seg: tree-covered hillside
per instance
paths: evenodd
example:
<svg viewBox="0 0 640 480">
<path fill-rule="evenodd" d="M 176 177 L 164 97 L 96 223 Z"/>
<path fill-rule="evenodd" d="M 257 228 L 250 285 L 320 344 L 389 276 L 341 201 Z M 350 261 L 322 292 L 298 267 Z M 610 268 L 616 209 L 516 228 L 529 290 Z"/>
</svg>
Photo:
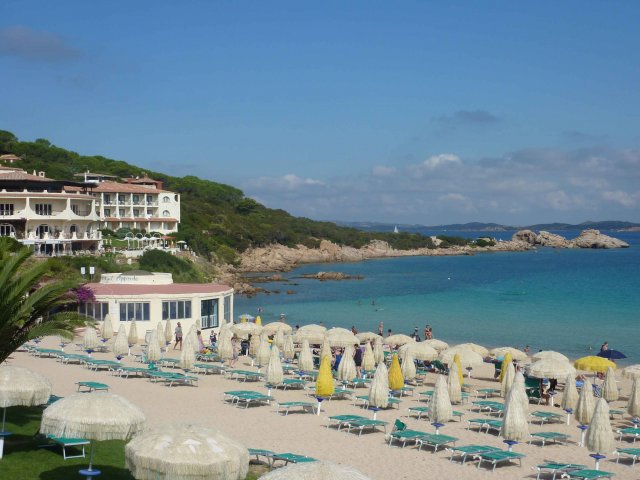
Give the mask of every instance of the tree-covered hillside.
<svg viewBox="0 0 640 480">
<path fill-rule="evenodd" d="M 175 177 L 134 166 L 122 161 L 114 160 L 99 156 L 85 156 L 56 146 L 44 139 L 38 139 L 32 142 L 19 141 L 11 132 L 0 130 L 0 154 L 12 153 L 22 158 L 15 166 L 31 171 L 45 171 L 48 178 L 78 180 L 72 175 L 88 170 L 92 172 L 115 175 L 122 177 L 137 176 L 146 173 L 153 178 L 164 181 L 165 188 L 181 194 L 181 223 L 176 238 L 187 242 L 197 252 L 210 258 L 214 256 L 225 262 L 234 262 L 237 253 L 253 246 L 263 246 L 275 243 L 291 246 L 302 244 L 316 247 L 323 238 L 339 244 L 360 247 L 374 239 L 385 240 L 398 249 L 433 247 L 431 240 L 423 235 L 406 233 L 400 234 L 365 232 L 352 228 L 340 227 L 330 222 L 320 222 L 293 216 L 282 210 L 270 209 L 247 197 L 237 188 L 192 176 Z"/>
</svg>

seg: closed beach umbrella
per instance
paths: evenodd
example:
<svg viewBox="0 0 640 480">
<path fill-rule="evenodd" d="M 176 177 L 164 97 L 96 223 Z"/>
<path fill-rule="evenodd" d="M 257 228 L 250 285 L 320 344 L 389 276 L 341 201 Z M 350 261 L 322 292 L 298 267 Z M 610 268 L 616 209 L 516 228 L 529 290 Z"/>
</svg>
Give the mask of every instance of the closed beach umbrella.
<svg viewBox="0 0 640 480">
<path fill-rule="evenodd" d="M 218 348 L 218 354 L 222 360 L 227 361 L 233 359 L 233 344 L 232 340 L 233 338 L 233 334 L 229 328 L 220 334 Z"/>
<path fill-rule="evenodd" d="M 130 346 L 136 345 L 138 343 L 139 339 L 137 331 L 136 321 L 134 320 L 133 320 L 130 325 L 129 331 L 128 334 L 128 342 Z"/>
<path fill-rule="evenodd" d="M 607 359 L 597 356 L 588 356 L 579 359 L 574 362 L 574 367 L 579 370 L 604 373 L 610 367 L 615 369 L 616 367 L 615 363 Z"/>
<path fill-rule="evenodd" d="M 500 357 L 504 357 L 507 353 L 511 354 L 512 360 L 518 361 L 522 361 L 528 359 L 528 355 L 524 352 L 518 349 L 511 347 L 499 347 L 493 349 L 489 352 L 491 356 Z"/>
<path fill-rule="evenodd" d="M 307 462 L 291 465 L 276 469 L 260 477 L 261 480 L 331 480 L 335 479 L 344 480 L 371 480 L 371 479 L 352 467 L 324 461 L 316 461 L 314 462 Z"/>
<path fill-rule="evenodd" d="M 592 385 L 589 380 L 585 380 L 580 392 L 575 412 L 575 419 L 582 425 L 587 425 L 590 423 L 594 409 L 594 399 Z"/>
<path fill-rule="evenodd" d="M 128 354 L 129 345 L 128 343 L 126 329 L 124 323 L 121 323 L 115 340 L 112 347 L 112 351 L 117 357 L 121 357 Z"/>
<path fill-rule="evenodd" d="M 461 386 L 463 384 L 463 380 L 462 367 L 459 354 L 455 354 L 453 358 L 453 362 L 452 367 L 455 366 L 457 373 L 457 378 Z"/>
<path fill-rule="evenodd" d="M 454 356 L 458 354 L 460 359 L 461 365 L 464 368 L 477 366 L 483 364 L 483 359 L 481 355 L 471 350 L 464 348 L 451 348 L 440 352 L 439 357 L 438 357 L 441 362 L 451 366 L 454 360 Z"/>
<path fill-rule="evenodd" d="M 293 339 L 293 335 L 289 334 L 285 336 L 283 347 L 282 349 L 284 357 L 289 361 L 293 359 L 295 355 L 295 349 Z"/>
<path fill-rule="evenodd" d="M 256 357 L 256 361 L 258 365 L 262 366 L 268 364 L 270 355 L 270 346 L 269 346 L 267 334 L 264 331 L 260 338 L 260 343 Z"/>
<path fill-rule="evenodd" d="M 447 388 L 449 395 L 450 401 L 453 403 L 459 403 L 462 401 L 461 388 L 461 384 L 459 378 L 459 368 L 455 361 L 449 371 L 449 374 L 447 378 Z"/>
<path fill-rule="evenodd" d="M 181 352 L 180 361 L 180 367 L 184 370 L 188 370 L 192 369 L 196 359 L 194 351 L 191 344 L 192 341 L 189 336 L 185 341 L 184 346 Z"/>
<path fill-rule="evenodd" d="M 166 345 L 165 339 L 164 328 L 162 324 L 163 323 L 159 321 L 157 324 L 157 338 L 158 344 L 161 349 L 165 347 Z"/>
<path fill-rule="evenodd" d="M 538 352 L 532 356 L 533 361 L 536 362 L 540 360 L 553 360 L 560 361 L 569 362 L 569 358 L 559 352 L 553 351 L 542 351 Z"/>
<path fill-rule="evenodd" d="M 384 352 L 381 338 L 375 340 L 373 349 L 374 357 L 376 365 L 382 362 L 384 362 Z"/>
<path fill-rule="evenodd" d="M 506 374 L 508 370 L 509 365 L 513 366 L 512 359 L 512 357 L 510 353 L 506 353 L 503 358 L 500 373 L 499 379 L 501 383 L 502 383 Z M 507 393 L 508 390 L 504 392 L 506 397 L 506 392 Z"/>
<path fill-rule="evenodd" d="M 195 352 L 199 352 L 199 343 L 197 334 L 197 330 L 195 325 L 192 325 L 190 329 L 189 328 L 188 336 L 190 337 L 191 341 L 191 346 L 194 351 Z M 228 336 L 232 336 L 232 332 L 229 330 L 227 330 Z"/>
<path fill-rule="evenodd" d="M 519 442 L 525 439 L 529 435 L 528 422 L 526 413 L 523 409 L 515 389 L 511 389 L 507 395 L 505 403 L 505 407 L 500 434 L 505 440 L 509 440 Z"/>
<path fill-rule="evenodd" d="M 575 410 L 577 406 L 579 395 L 576 387 L 575 376 L 571 374 L 568 374 L 565 380 L 565 384 L 561 406 L 565 410 Z"/>
<path fill-rule="evenodd" d="M 520 402 L 522 406 L 522 410 L 527 414 L 529 409 L 529 401 L 528 397 L 526 393 L 525 380 L 524 376 L 522 372 L 518 371 L 515 375 L 515 377 L 510 390 L 514 390 L 514 394 L 516 399 Z"/>
<path fill-rule="evenodd" d="M 173 330 L 171 322 L 168 318 L 165 323 L 164 334 L 164 339 L 167 345 L 171 344 L 171 343 L 173 339 Z"/>
<path fill-rule="evenodd" d="M 33 406 L 42 405 L 47 403 L 51 394 L 52 386 L 49 380 L 43 376 L 24 367 L 3 365 L 0 368 L 0 405 L 3 409 L 2 426 L 0 432 L 5 432 L 5 425 L 6 411 L 7 407 L 20 406 Z M 2 458 L 2 450 L 0 450 L 0 458 Z"/>
<path fill-rule="evenodd" d="M 247 448 L 217 431 L 203 426 L 187 424 L 181 425 L 162 426 L 147 430 L 133 438 L 125 447 L 125 464 L 136 480 L 156 480 L 160 478 L 167 480 L 244 480 L 248 472 L 249 464 L 249 456 Z"/>
<path fill-rule="evenodd" d="M 345 348 L 338 367 L 337 372 L 337 379 L 340 381 L 350 381 L 357 377 L 356 366 L 354 360 L 354 350 L 352 345 L 345 346 Z"/>
<path fill-rule="evenodd" d="M 408 381 L 415 379 L 416 375 L 416 367 L 414 358 L 410 349 L 408 349 L 403 352 L 401 369 L 403 378 Z"/>
<path fill-rule="evenodd" d="M 415 339 L 406 335 L 402 334 L 396 334 L 387 337 L 383 339 L 383 343 L 387 345 L 394 346 L 400 346 L 409 343 L 415 342 Z"/>
<path fill-rule="evenodd" d="M 308 340 L 303 340 L 303 341 L 300 353 L 298 360 L 298 366 L 301 371 L 311 371 L 314 369 L 314 365 L 312 353 L 310 347 Z"/>
<path fill-rule="evenodd" d="M 278 330 L 275 335 L 274 338 L 274 343 L 280 350 L 284 345 L 284 334 L 282 330 Z"/>
<path fill-rule="evenodd" d="M 85 350 L 93 350 L 97 347 L 99 342 L 96 331 L 92 326 L 86 326 L 83 336 L 83 346 Z"/>
<path fill-rule="evenodd" d="M 432 423 L 443 424 L 451 420 L 453 414 L 451 401 L 449 395 L 445 378 L 443 375 L 438 375 L 436 381 L 434 390 L 429 403 L 429 409 L 428 416 Z"/>
<path fill-rule="evenodd" d="M 529 371 L 529 375 L 536 378 L 565 379 L 569 374 L 575 378 L 576 372 L 575 368 L 568 362 L 564 360 L 549 357 L 537 361 L 533 363 Z"/>
<path fill-rule="evenodd" d="M 325 338 L 324 344 L 323 342 L 320 355 L 322 358 L 326 356 L 332 357 L 332 354 L 331 347 L 328 341 L 327 342 Z"/>
<path fill-rule="evenodd" d="M 606 374 L 602 390 L 602 397 L 608 402 L 612 402 L 618 400 L 619 394 L 614 370 L 612 368 L 608 368 Z"/>
<path fill-rule="evenodd" d="M 635 418 L 640 417 L 640 378 L 635 378 L 633 381 L 631 392 L 627 406 L 627 413 Z"/>
<path fill-rule="evenodd" d="M 360 343 L 371 342 L 369 341 L 374 341 L 378 338 L 382 339 L 383 338 L 379 335 L 373 332 L 361 332 L 356 334 L 356 336 L 360 342 Z"/>
<path fill-rule="evenodd" d="M 272 345 L 268 363 L 265 374 L 265 380 L 267 384 L 272 385 L 277 385 L 281 384 L 284 378 L 284 374 L 280 357 L 280 353 L 277 345 Z"/>
<path fill-rule="evenodd" d="M 389 388 L 393 391 L 397 391 L 401 390 L 404 386 L 404 380 L 402 372 L 400 366 L 398 356 L 395 352 L 392 357 L 391 364 L 389 370 Z"/>
<path fill-rule="evenodd" d="M 331 357 L 326 356 L 322 358 L 316 382 L 316 396 L 319 398 L 329 398 L 334 394 L 335 390 L 334 381 L 331 370 Z M 319 415 L 319 408 L 318 413 Z"/>
<path fill-rule="evenodd" d="M 424 361 L 430 361 L 435 360 L 438 356 L 438 351 L 427 343 L 426 340 L 422 342 L 414 342 L 408 343 L 404 345 L 399 348 L 399 352 L 402 354 L 407 350 L 411 351 L 412 356 L 416 359 Z"/>
<path fill-rule="evenodd" d="M 484 357 L 488 355 L 489 351 L 488 349 L 480 345 L 473 343 L 464 343 L 462 344 L 457 345 L 453 348 L 457 347 L 466 348 L 471 350 L 479 354 Z"/>
<path fill-rule="evenodd" d="M 362 369 L 365 371 L 372 371 L 376 369 L 376 364 L 373 349 L 370 342 L 365 342 L 365 348 L 363 356 L 362 365 Z"/>
<path fill-rule="evenodd" d="M 255 324 L 261 326 L 262 326 L 262 323 L 261 316 L 258 315 L 255 319 Z"/>
<path fill-rule="evenodd" d="M 112 338 L 113 336 L 113 326 L 111 320 L 110 314 L 106 314 L 102 324 L 101 335 L 103 340 L 108 340 Z"/>
<path fill-rule="evenodd" d="M 157 330 L 152 330 L 149 339 L 146 349 L 146 355 L 147 361 L 153 363 L 157 361 L 161 358 L 161 353 L 158 340 L 157 338 L 158 334 Z"/>
<path fill-rule="evenodd" d="M 102 391 L 88 393 L 77 393 L 61 399 L 46 408 L 43 413 L 40 428 L 40 433 L 57 437 L 86 439 L 92 441 L 117 440 L 127 440 L 132 436 L 142 431 L 145 423 L 145 416 L 141 409 L 119 395 Z M 92 471 L 93 457 L 93 441 L 90 450 L 89 470 Z"/>
<path fill-rule="evenodd" d="M 600 398 L 597 402 L 595 408 L 585 439 L 585 445 L 589 451 L 597 455 L 612 453 L 616 448 L 615 440 L 610 421 L 609 407 L 607 402 L 604 398 Z M 596 469 L 599 469 L 599 459 L 596 456 Z"/>
<path fill-rule="evenodd" d="M 506 373 L 503 375 L 501 383 L 500 395 L 504 398 L 506 398 L 515 378 L 515 368 L 512 362 L 506 363 L 506 368 L 504 368 L 504 363 L 502 371 Z"/>
<path fill-rule="evenodd" d="M 329 343 L 331 347 L 345 347 L 349 345 L 359 344 L 359 341 L 351 331 L 343 328 L 336 327 L 328 330 L 325 334 L 325 338 Z"/>
<path fill-rule="evenodd" d="M 252 334 L 250 339 L 249 348 L 249 355 L 254 359 L 257 354 L 260 343 L 260 335 L 258 334 Z"/>
<path fill-rule="evenodd" d="M 272 322 L 263 326 L 264 330 L 268 335 L 272 335 L 280 331 L 284 333 L 292 333 L 292 327 L 284 322 Z"/>
<path fill-rule="evenodd" d="M 388 407 L 389 388 L 388 370 L 384 362 L 380 362 L 378 365 L 372 381 L 369 388 L 369 406 L 383 409 Z"/>
<path fill-rule="evenodd" d="M 622 374 L 623 378 L 634 379 L 640 377 L 640 364 L 635 364 L 637 365 L 632 365 L 627 367 L 623 369 Z"/>
<path fill-rule="evenodd" d="M 445 342 L 441 340 L 437 339 L 432 339 L 428 340 L 425 340 L 424 343 L 425 343 L 433 348 L 439 352 L 440 352 L 449 348 L 449 345 Z"/>
</svg>

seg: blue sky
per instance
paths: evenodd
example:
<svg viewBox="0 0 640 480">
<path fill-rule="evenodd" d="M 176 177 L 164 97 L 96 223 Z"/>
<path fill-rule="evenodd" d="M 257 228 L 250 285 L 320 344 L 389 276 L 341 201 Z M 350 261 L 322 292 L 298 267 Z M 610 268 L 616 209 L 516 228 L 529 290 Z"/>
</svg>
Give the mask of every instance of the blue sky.
<svg viewBox="0 0 640 480">
<path fill-rule="evenodd" d="M 475 221 L 514 223 L 616 219 L 640 221 L 640 76 L 638 59 L 640 4 L 636 2 L 444 2 L 173 2 L 165 1 L 57 2 L 5 0 L 0 9 L 0 86 L 2 93 L 0 126 L 27 140 L 41 137 L 84 154 L 100 154 L 176 175 L 192 174 L 237 186 L 266 205 L 319 219 L 368 220 L 430 224 Z"/>
</svg>

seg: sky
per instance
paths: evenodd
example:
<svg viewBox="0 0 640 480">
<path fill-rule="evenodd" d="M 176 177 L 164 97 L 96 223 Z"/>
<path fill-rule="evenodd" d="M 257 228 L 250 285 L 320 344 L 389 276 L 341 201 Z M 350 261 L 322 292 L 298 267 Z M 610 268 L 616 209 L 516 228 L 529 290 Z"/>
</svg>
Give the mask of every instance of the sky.
<svg viewBox="0 0 640 480">
<path fill-rule="evenodd" d="M 265 205 L 320 220 L 371 221 L 430 225 L 476 221 L 522 225 L 550 221 L 623 220 L 640 222 L 640 56 L 639 1 L 492 2 L 326 1 L 321 2 L 123 1 L 108 2 L 4 0 L 0 6 L 0 129 L 10 130 L 23 140 L 46 138 L 56 145 L 88 155 L 98 154 L 174 175 L 193 175 L 236 186 Z"/>
</svg>

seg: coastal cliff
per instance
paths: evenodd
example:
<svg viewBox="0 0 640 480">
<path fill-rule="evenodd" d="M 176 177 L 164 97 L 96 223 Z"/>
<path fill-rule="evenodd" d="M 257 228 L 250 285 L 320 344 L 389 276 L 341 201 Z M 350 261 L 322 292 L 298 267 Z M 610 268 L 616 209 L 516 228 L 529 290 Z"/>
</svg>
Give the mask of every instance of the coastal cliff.
<svg viewBox="0 0 640 480">
<path fill-rule="evenodd" d="M 531 230 L 522 230 L 515 233 L 511 241 L 520 242 L 533 246 L 540 246 L 558 248 L 589 248 L 594 249 L 628 248 L 629 246 L 626 242 L 610 236 L 603 234 L 598 230 L 592 229 L 582 230 L 580 235 L 574 239 L 569 240 L 559 235 L 545 231 L 541 231 L 537 234 Z"/>
</svg>

